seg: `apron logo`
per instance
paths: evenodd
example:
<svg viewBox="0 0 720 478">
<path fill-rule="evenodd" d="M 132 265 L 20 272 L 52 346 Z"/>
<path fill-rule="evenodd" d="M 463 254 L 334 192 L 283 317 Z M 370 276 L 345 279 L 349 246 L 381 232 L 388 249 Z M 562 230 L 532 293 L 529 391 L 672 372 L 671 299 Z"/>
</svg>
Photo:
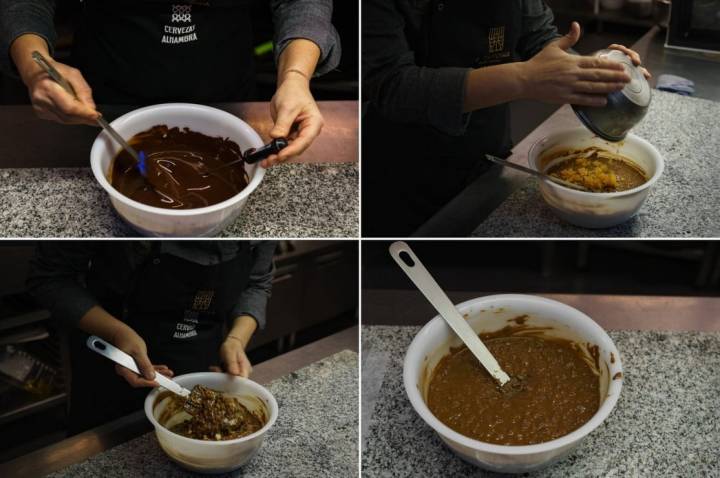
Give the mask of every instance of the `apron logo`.
<svg viewBox="0 0 720 478">
<path fill-rule="evenodd" d="M 488 35 L 488 49 L 489 53 L 494 53 L 502 51 L 504 48 L 504 42 L 505 38 L 504 34 L 505 26 L 495 27 L 489 28 Z"/>
<path fill-rule="evenodd" d="M 171 22 L 191 22 L 191 13 L 192 5 L 172 5 L 172 13 Z"/>
<path fill-rule="evenodd" d="M 188 339 L 198 335 L 196 328 L 198 322 L 199 313 L 195 311 L 185 310 L 183 318 L 183 322 L 176 323 L 176 329 L 173 334 L 173 338 L 178 339 Z"/>
<path fill-rule="evenodd" d="M 185 26 L 165 25 L 164 28 L 161 43 L 166 44 L 179 44 L 197 41 L 196 24 L 192 24 Z M 171 23 L 175 24 L 179 23 L 183 24 L 192 22 L 192 5 L 181 5 L 173 4 L 171 7 Z"/>
<path fill-rule="evenodd" d="M 192 305 L 192 309 L 196 311 L 207 311 L 211 305 L 215 290 L 199 290 L 196 294 Z"/>
</svg>

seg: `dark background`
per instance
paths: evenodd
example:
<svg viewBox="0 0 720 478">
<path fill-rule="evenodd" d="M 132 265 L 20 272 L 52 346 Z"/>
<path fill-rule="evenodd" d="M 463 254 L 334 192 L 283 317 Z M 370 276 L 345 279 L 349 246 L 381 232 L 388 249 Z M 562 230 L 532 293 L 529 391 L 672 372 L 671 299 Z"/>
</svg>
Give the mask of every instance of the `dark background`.
<svg viewBox="0 0 720 478">
<path fill-rule="evenodd" d="M 357 100 L 358 90 L 358 5 L 357 1 L 341 0 L 334 2 L 333 23 L 340 36 L 343 52 L 341 62 L 336 70 L 312 81 L 311 88 L 316 100 Z M 77 22 L 78 15 L 82 7 L 79 0 L 58 0 L 55 20 L 58 37 L 55 60 L 65 63 L 72 64 L 69 59 L 73 38 L 74 26 Z M 271 53 L 256 57 L 257 74 L 255 101 L 269 101 L 275 89 L 276 70 Z M 254 40 L 254 45 L 259 45 L 272 40 L 273 27 L 268 0 L 252 0 L 252 17 Z M 18 78 L 0 73 L 0 104 L 25 104 L 29 102 L 26 88 Z"/>
<path fill-rule="evenodd" d="M 56 326 L 47 310 L 39 309 L 25 293 L 25 281 L 28 271 L 28 262 L 34 251 L 35 241 L 0 241 L 0 312 L 0 438 L 0 463 L 66 438 L 69 376 L 67 331 Z M 358 242 L 354 241 L 281 241 L 274 260 L 276 268 L 271 299 L 268 304 L 266 329 L 255 332 L 247 350 L 251 363 L 256 364 L 358 324 Z M 48 370 L 42 377 L 52 377 L 50 390 L 42 393 L 28 392 L 29 383 L 16 383 L 1 371 L 9 363 L 12 349 L 29 355 Z"/>
<path fill-rule="evenodd" d="M 484 292 L 609 294 L 699 296 L 720 296 L 720 256 L 717 241 L 559 241 L 475 240 L 471 241 L 407 241 L 442 288 L 452 291 L 480 291 Z M 413 285 L 387 252 L 390 241 L 365 241 L 362 245 L 362 289 L 414 289 Z"/>
</svg>

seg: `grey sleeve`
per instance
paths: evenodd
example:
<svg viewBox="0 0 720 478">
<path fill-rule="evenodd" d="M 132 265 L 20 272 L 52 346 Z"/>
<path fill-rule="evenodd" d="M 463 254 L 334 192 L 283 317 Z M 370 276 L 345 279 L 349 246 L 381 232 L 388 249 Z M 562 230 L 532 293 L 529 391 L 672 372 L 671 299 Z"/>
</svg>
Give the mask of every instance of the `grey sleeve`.
<svg viewBox="0 0 720 478">
<path fill-rule="evenodd" d="M 319 61 L 314 76 L 319 76 L 335 69 L 339 65 L 341 54 L 341 47 L 339 35 L 332 24 L 332 0 L 271 0 L 270 5 L 275 29 L 274 40 L 274 54 L 276 65 L 280 55 L 287 45 L 294 39 L 302 38 L 314 42 L 319 48 L 321 52 Z"/>
<path fill-rule="evenodd" d="M 248 283 L 245 289 L 240 296 L 236 305 L 233 310 L 233 318 L 243 315 L 249 315 L 255 319 L 260 329 L 264 329 L 266 322 L 266 312 L 267 302 L 271 295 L 272 283 L 274 272 L 273 258 L 277 243 L 276 241 L 261 241 L 252 249 L 252 264 Z"/>
<path fill-rule="evenodd" d="M 57 36 L 54 25 L 55 0 L 0 0 L 0 69 L 9 74 L 16 75 L 16 70 L 9 53 L 10 46 L 14 40 L 22 34 L 31 33 L 37 34 L 45 39 L 52 55 Z"/>
<path fill-rule="evenodd" d="M 470 68 L 454 67 L 431 68 L 418 66 L 405 36 L 405 20 L 393 1 L 387 0 L 364 0 L 362 8 L 362 82 L 363 100 L 368 101 L 385 117 L 393 121 L 429 125 L 449 135 L 462 135 L 467 127 L 468 115 L 463 113 L 465 84 Z"/>
<path fill-rule="evenodd" d="M 27 281 L 27 288 L 37 303 L 51 312 L 53 320 L 65 326 L 74 327 L 90 308 L 98 304 L 97 300 L 81 283 L 83 274 L 87 272 L 89 262 L 94 254 L 96 246 L 92 241 L 40 241 L 30 262 L 30 270 Z"/>
<path fill-rule="evenodd" d="M 551 41 L 561 36 L 554 24 L 554 16 L 551 10 L 543 0 L 524 0 L 522 3 L 522 34 L 519 40 L 517 49 L 519 54 L 523 60 L 527 60 L 535 55 Z"/>
</svg>

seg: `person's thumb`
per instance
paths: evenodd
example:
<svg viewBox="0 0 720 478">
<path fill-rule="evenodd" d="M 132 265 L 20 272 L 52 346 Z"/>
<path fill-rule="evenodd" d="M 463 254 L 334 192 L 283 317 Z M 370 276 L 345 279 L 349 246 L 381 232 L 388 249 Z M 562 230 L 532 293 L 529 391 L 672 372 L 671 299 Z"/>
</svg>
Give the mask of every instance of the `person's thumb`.
<svg viewBox="0 0 720 478">
<path fill-rule="evenodd" d="M 233 359 L 228 361 L 227 366 L 227 373 L 228 373 L 235 376 L 240 375 L 240 369 L 237 360 Z"/>
<path fill-rule="evenodd" d="M 140 352 L 133 355 L 134 358 L 140 372 L 143 377 L 149 380 L 154 380 L 155 376 L 155 371 L 153 366 L 147 355 L 147 354 Z"/>
<path fill-rule="evenodd" d="M 281 108 L 278 112 L 274 127 L 272 129 L 269 134 L 272 138 L 276 138 L 285 137 L 289 135 L 294 119 L 288 110 L 282 110 Z"/>
<path fill-rule="evenodd" d="M 576 22 L 572 22 L 569 32 L 564 36 L 559 39 L 556 43 L 558 47 L 564 50 L 567 50 L 575 45 L 578 41 L 580 37 L 581 33 L 580 25 Z"/>
</svg>

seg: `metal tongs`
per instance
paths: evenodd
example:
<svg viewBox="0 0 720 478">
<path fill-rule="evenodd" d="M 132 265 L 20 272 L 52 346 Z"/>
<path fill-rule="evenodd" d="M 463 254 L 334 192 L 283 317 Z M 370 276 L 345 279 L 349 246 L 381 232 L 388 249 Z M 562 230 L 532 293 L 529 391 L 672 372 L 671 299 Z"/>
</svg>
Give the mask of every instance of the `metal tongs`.
<svg viewBox="0 0 720 478">
<path fill-rule="evenodd" d="M 124 149 L 136 160 L 140 174 L 146 178 L 147 172 L 146 158 L 144 152 L 140 151 L 139 153 L 127 143 L 117 131 L 103 118 L 102 114 L 98 113 L 96 118 L 96 122 Z M 72 84 L 57 71 L 47 60 L 42 54 L 37 51 L 32 51 L 32 59 L 43 68 L 53 81 L 59 84 L 65 91 L 79 101 L 77 94 Z"/>
<path fill-rule="evenodd" d="M 173 380 L 159 373 L 155 373 L 154 380 L 161 386 L 185 399 L 183 406 L 184 410 L 191 415 L 196 415 L 202 406 L 211 404 L 222 395 L 215 391 L 199 385 L 194 386 L 191 391 L 183 387 Z M 95 352 L 132 371 L 141 375 L 135 361 L 131 356 L 102 339 L 96 336 L 90 336 L 86 342 L 88 347 Z"/>
</svg>

